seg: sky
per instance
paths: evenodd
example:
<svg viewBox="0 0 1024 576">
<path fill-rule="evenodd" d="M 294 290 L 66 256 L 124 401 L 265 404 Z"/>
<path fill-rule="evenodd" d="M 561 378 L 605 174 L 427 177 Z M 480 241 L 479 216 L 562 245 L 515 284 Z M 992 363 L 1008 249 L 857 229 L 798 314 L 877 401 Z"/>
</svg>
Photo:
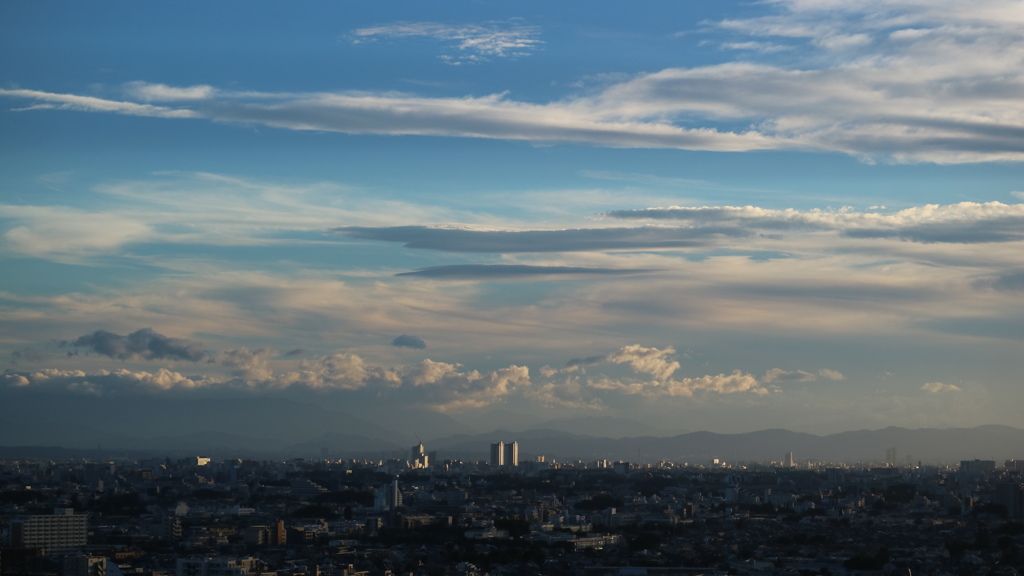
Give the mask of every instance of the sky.
<svg viewBox="0 0 1024 576">
<path fill-rule="evenodd" d="M 1024 426 L 1024 1 L 1012 0 L 851 0 L 499 2 L 165 2 L 48 3 L 16 0 L 0 4 L 0 383 L 0 401 L 10 407 L 40 396 L 152 399 L 260 396 L 309 402 L 354 412 L 410 407 L 476 423 L 501 414 L 525 423 L 590 415 L 630 419 L 667 431 L 742 432 L 778 427 L 819 434 L 887 427 Z"/>
</svg>

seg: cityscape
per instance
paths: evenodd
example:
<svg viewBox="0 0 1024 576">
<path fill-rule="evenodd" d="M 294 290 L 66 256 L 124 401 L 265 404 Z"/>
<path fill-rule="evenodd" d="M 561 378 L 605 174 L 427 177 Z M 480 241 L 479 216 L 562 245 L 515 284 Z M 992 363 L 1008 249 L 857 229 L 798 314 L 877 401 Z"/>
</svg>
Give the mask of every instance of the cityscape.
<svg viewBox="0 0 1024 576">
<path fill-rule="evenodd" d="M 105 0 L 101 3 L 4 0 L 0 4 L 0 576 L 1020 576 L 1024 569 L 1024 105 L 1024 0 L 391 0 L 384 2 L 329 0 Z"/>
<path fill-rule="evenodd" d="M 93 460 L 7 460 L 0 463 L 0 516 L 4 524 L 0 571 L 3 575 L 80 576 L 474 576 L 508 574 L 565 575 L 935 575 L 1018 574 L 1024 567 L 1024 460 L 965 460 L 953 465 L 901 464 L 897 447 L 886 448 L 877 462 L 849 463 L 805 461 L 792 451 L 765 463 L 591 461 L 520 456 L 517 440 L 490 442 L 488 458 L 474 461 L 443 458 L 420 442 L 403 457 L 368 459 L 295 458 L 277 461 L 199 457 Z"/>
</svg>

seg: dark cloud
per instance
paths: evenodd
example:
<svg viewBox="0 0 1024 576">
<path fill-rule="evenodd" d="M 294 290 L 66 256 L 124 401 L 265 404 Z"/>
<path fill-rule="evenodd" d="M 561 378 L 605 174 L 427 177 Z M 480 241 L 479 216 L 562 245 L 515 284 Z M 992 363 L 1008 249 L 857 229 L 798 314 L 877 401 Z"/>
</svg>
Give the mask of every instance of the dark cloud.
<svg viewBox="0 0 1024 576">
<path fill-rule="evenodd" d="M 22 349 L 11 351 L 11 364 L 16 364 L 18 361 L 23 360 L 30 362 L 40 362 L 49 358 L 49 354 L 41 351 L 30 348 L 22 348 Z"/>
<path fill-rule="evenodd" d="M 402 226 L 389 228 L 349 227 L 336 228 L 332 231 L 351 238 L 404 243 L 405 247 L 445 251 L 485 253 L 550 252 L 604 250 L 626 250 L 707 246 L 720 237 L 749 237 L 752 233 L 740 227 L 721 226 L 699 228 L 664 228 L 654 227 L 508 231 L 494 231 L 418 226 Z"/>
<path fill-rule="evenodd" d="M 1021 328 L 1021 322 L 1019 318 L 1012 315 L 1002 317 L 968 317 L 946 318 L 922 321 L 917 324 L 921 327 L 930 330 L 943 333 L 974 337 L 1020 341 L 1024 342 L 1024 332 Z"/>
<path fill-rule="evenodd" d="M 1024 214 L 1018 205 L 1007 205 L 996 202 L 982 204 L 965 202 L 947 206 L 927 206 L 908 209 L 893 213 L 870 212 L 864 213 L 844 209 L 837 211 L 817 211 L 775 210 L 750 206 L 694 207 L 671 207 L 613 211 L 603 214 L 610 218 L 630 220 L 669 220 L 686 222 L 690 226 L 705 230 L 709 226 L 735 226 L 751 230 L 778 231 L 835 231 L 848 238 L 883 238 L 925 243 L 964 243 L 1012 242 L 1024 240 Z"/>
<path fill-rule="evenodd" d="M 941 292 L 936 288 L 926 288 L 907 286 L 886 286 L 867 284 L 809 283 L 805 285 L 767 284 L 750 284 L 724 285 L 716 289 L 719 294 L 734 296 L 743 299 L 771 299 L 828 300 L 840 302 L 863 302 L 867 303 L 899 301 L 920 302 L 936 298 Z"/>
<path fill-rule="evenodd" d="M 645 273 L 655 271 L 650 269 L 625 269 L 559 266 L 509 265 L 450 265 L 431 267 L 397 274 L 397 276 L 413 276 L 433 278 L 472 279 L 500 279 L 517 278 L 533 276 L 596 275 L 623 275 Z"/>
<path fill-rule="evenodd" d="M 207 357 L 207 353 L 199 343 L 188 340 L 168 337 L 145 328 L 124 336 L 101 330 L 80 337 L 70 344 L 76 347 L 86 347 L 99 354 L 120 359 L 140 359 L 153 360 L 158 359 L 199 361 Z"/>
<path fill-rule="evenodd" d="M 991 282 L 990 286 L 996 290 L 1008 292 L 1024 292 L 1024 271 L 1014 271 L 1005 273 L 998 276 L 995 280 Z"/>
<path fill-rule="evenodd" d="M 803 214 L 774 211 L 749 207 L 742 208 L 730 207 L 673 207 L 669 208 L 653 208 L 611 211 L 604 213 L 605 217 L 627 220 L 663 220 L 686 221 L 703 229 L 710 224 L 736 226 L 766 230 L 826 230 L 832 228 L 832 224 L 826 221 L 819 221 Z"/>
<path fill-rule="evenodd" d="M 418 349 L 425 349 L 426 347 L 424 340 L 418 337 L 410 335 L 400 335 L 392 341 L 391 346 Z"/>
<path fill-rule="evenodd" d="M 287 352 L 282 355 L 285 357 L 295 357 L 303 354 L 307 351 L 302 348 L 297 348 Z"/>
<path fill-rule="evenodd" d="M 607 361 L 607 355 L 602 355 L 598 356 L 594 356 L 583 358 L 569 360 L 566 364 L 567 367 L 586 366 L 603 363 Z"/>
</svg>

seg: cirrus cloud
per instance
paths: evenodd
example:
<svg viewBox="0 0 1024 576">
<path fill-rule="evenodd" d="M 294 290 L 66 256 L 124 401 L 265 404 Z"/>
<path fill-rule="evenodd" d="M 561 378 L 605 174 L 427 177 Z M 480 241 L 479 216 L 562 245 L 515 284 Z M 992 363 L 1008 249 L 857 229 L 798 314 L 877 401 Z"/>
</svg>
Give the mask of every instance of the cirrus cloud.
<svg viewBox="0 0 1024 576">
<path fill-rule="evenodd" d="M 485 61 L 489 58 L 505 58 L 526 56 L 544 43 L 538 38 L 540 31 L 539 27 L 529 26 L 517 20 L 491 23 L 455 25 L 436 22 L 399 22 L 353 30 L 350 35 L 353 43 L 361 43 L 380 38 L 424 38 L 451 43 L 458 50 L 453 53 L 442 54 L 440 58 L 445 62 L 455 65 L 464 63 Z"/>
<path fill-rule="evenodd" d="M 707 66 L 675 67 L 636 75 L 603 88 L 539 103 L 513 100 L 505 93 L 428 97 L 390 92 L 261 92 L 223 90 L 207 85 L 176 87 L 160 83 L 131 82 L 125 90 L 141 103 L 37 90 L 0 90 L 0 95 L 33 103 L 22 110 L 54 108 L 169 118 L 196 118 L 297 130 L 331 131 L 353 134 L 424 135 L 566 143 L 625 148 L 667 148 L 716 151 L 801 150 L 840 152 L 869 161 L 946 163 L 1024 161 L 1024 117 L 1018 97 L 1024 88 L 1024 41 L 1019 20 L 1009 16 L 1022 11 L 1020 0 L 981 0 L 965 12 L 962 5 L 944 1 L 945 11 L 923 2 L 880 0 L 865 3 L 780 1 L 771 3 L 773 14 L 757 18 L 724 20 L 712 26 L 736 37 L 721 45 L 771 60 L 741 59 Z M 446 55 L 451 62 L 521 54 L 539 45 L 534 29 L 516 24 L 454 26 L 437 23 L 399 23 L 356 30 L 352 39 L 423 37 L 458 43 L 457 55 Z M 808 51 L 784 50 L 782 42 L 808 42 L 816 58 L 800 58 Z M 147 103 L 160 100 L 187 103 L 188 107 L 168 108 Z"/>
</svg>

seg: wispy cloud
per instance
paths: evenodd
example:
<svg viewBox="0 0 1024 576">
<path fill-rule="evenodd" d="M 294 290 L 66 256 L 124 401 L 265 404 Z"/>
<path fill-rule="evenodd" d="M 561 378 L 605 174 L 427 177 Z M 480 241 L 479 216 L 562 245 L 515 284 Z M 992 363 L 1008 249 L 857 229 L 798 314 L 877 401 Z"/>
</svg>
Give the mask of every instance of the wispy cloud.
<svg viewBox="0 0 1024 576">
<path fill-rule="evenodd" d="M 0 96 L 33 100 L 41 103 L 33 109 L 55 109 L 94 112 L 105 112 L 136 116 L 171 118 L 196 118 L 201 116 L 192 110 L 184 109 L 177 109 L 132 102 L 119 101 L 80 95 L 52 93 L 34 90 L 18 89 L 0 89 Z"/>
<path fill-rule="evenodd" d="M 836 381 L 845 379 L 844 375 L 836 370 L 828 369 L 823 369 L 815 373 L 799 370 L 784 370 L 777 368 L 769 369 L 761 381 L 768 383 L 805 382 L 812 382 L 821 379 Z"/>
<path fill-rule="evenodd" d="M 832 230 L 853 238 L 894 238 L 917 242 L 968 243 L 1013 242 L 1024 240 L 1024 204 L 984 203 L 964 202 L 947 206 L 929 205 L 890 212 L 858 212 L 851 209 L 806 211 L 765 209 L 751 206 L 689 207 L 671 207 L 613 211 L 605 214 L 611 218 L 635 220 L 682 221 L 694 226 L 743 226 L 752 229 L 784 231 L 817 230 Z"/>
<path fill-rule="evenodd" d="M 454 25 L 435 22 L 399 22 L 377 26 L 357 29 L 351 32 L 350 37 L 355 44 L 381 38 L 427 38 L 449 44 L 455 50 L 438 56 L 444 61 L 456 65 L 468 62 L 484 61 L 490 58 L 509 58 L 526 56 L 540 47 L 544 43 L 539 39 L 540 31 L 538 27 L 525 25 L 519 19 L 502 22 L 489 22 L 481 24 Z"/>
<path fill-rule="evenodd" d="M 492 253 L 586 251 L 695 247 L 707 245 L 716 238 L 724 236 L 739 237 L 749 236 L 749 232 L 735 227 L 709 227 L 699 230 L 671 227 L 605 228 L 559 230 L 486 230 L 450 227 L 403 226 L 386 228 L 346 227 L 333 229 L 337 234 L 352 238 L 404 243 L 405 247 L 446 251 Z"/>
<path fill-rule="evenodd" d="M 666 69 L 618 81 L 597 92 L 573 94 L 544 103 L 518 101 L 503 93 L 481 96 L 426 97 L 388 92 L 278 93 L 230 91 L 207 85 L 176 87 L 160 83 L 131 82 L 122 90 L 141 102 L 30 90 L 0 90 L 0 96 L 34 103 L 23 110 L 49 108 L 171 118 L 197 118 L 298 130 L 330 131 L 354 134 L 424 135 L 587 144 L 610 147 L 734 151 L 794 149 L 848 153 L 866 161 L 957 163 L 1024 160 L 1024 117 L 1018 98 L 1024 90 L 1024 36 L 1020 32 L 1020 0 L 984 0 L 965 9 L 963 3 L 883 0 L 862 3 L 779 1 L 769 16 L 718 22 L 717 28 L 740 36 L 724 46 L 762 55 L 763 61 L 738 60 L 710 66 Z M 526 54 L 539 46 L 538 29 L 513 22 L 457 26 L 432 22 L 404 22 L 355 30 L 350 37 L 357 41 L 379 38 L 429 38 L 454 44 L 451 62 Z M 771 38 L 811 42 L 814 50 L 782 50 Z M 152 105 L 151 101 L 178 102 L 177 108 Z"/>
<path fill-rule="evenodd" d="M 10 224 L 2 236 L 6 250 L 36 256 L 72 257 L 76 255 L 108 253 L 127 243 L 149 240 L 157 235 L 149 224 L 125 214 L 89 211 L 59 206 L 0 205 Z"/>
<path fill-rule="evenodd" d="M 545 266 L 514 264 L 468 264 L 466 265 L 452 265 L 431 267 L 409 272 L 400 273 L 396 276 L 412 276 L 439 279 L 473 279 L 477 280 L 552 277 L 577 277 L 642 274 L 655 271 L 650 269 L 606 268 L 571 266 Z"/>
<path fill-rule="evenodd" d="M 202 100 L 208 99 L 214 96 L 216 90 L 210 85 L 199 85 L 183 87 L 175 87 L 157 83 L 132 82 L 126 85 L 126 92 L 133 97 L 147 102 L 158 101 L 179 101 Z"/>
</svg>

